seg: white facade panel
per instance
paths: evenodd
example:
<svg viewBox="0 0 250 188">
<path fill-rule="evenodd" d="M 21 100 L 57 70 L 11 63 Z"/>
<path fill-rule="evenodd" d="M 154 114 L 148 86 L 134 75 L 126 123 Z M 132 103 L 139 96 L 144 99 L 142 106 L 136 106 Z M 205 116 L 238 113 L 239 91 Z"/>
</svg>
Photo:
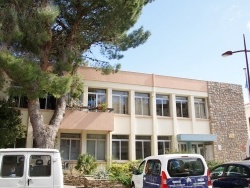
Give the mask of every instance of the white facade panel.
<svg viewBox="0 0 250 188">
<path fill-rule="evenodd" d="M 174 134 L 174 130 L 173 123 L 172 119 L 166 118 L 162 119 L 164 118 L 159 119 L 158 117 L 157 121 L 158 127 L 157 133 L 158 131 L 158 135 L 172 135 Z"/>
<path fill-rule="evenodd" d="M 131 131 L 131 120 L 130 116 L 127 116 L 115 115 L 114 120 L 115 128 L 114 126 L 114 131 L 112 131 L 112 134 L 130 135 Z"/>
<path fill-rule="evenodd" d="M 193 134 L 193 128 L 191 119 L 178 119 L 177 123 L 178 122 L 177 128 L 178 132 L 177 134 Z"/>
<path fill-rule="evenodd" d="M 136 133 L 134 134 L 139 135 L 152 135 L 153 131 L 153 121 L 151 117 L 136 117 L 135 123 L 136 129 Z"/>
</svg>

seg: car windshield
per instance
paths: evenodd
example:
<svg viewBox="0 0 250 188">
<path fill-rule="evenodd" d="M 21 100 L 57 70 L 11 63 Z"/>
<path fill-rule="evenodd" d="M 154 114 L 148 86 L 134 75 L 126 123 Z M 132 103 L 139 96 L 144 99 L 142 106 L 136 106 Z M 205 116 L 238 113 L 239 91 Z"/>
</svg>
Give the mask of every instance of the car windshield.
<svg viewBox="0 0 250 188">
<path fill-rule="evenodd" d="M 168 161 L 168 167 L 167 167 L 169 175 L 172 177 L 179 177 L 192 176 L 203 175 L 205 172 L 205 168 L 200 158 L 176 158 Z"/>
</svg>

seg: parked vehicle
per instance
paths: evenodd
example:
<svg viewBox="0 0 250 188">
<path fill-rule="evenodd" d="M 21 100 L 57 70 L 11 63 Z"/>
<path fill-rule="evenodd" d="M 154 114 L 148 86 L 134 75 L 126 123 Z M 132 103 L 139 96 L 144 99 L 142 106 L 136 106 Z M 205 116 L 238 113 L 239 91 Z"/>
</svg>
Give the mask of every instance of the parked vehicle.
<svg viewBox="0 0 250 188">
<path fill-rule="evenodd" d="M 26 148 L 21 149 L 0 149 L 0 188 L 15 188 L 19 187 L 24 188 L 32 188 L 36 187 L 43 188 L 63 188 L 63 176 L 61 158 L 59 150 L 50 149 Z"/>
<path fill-rule="evenodd" d="M 237 188 L 250 187 L 250 161 L 245 160 L 245 161 L 232 162 L 224 163 L 220 165 L 218 165 L 212 169 L 210 175 L 213 187 L 228 188 Z"/>
<path fill-rule="evenodd" d="M 165 155 L 151 156 L 144 159 L 136 170 L 133 171 L 132 179 L 131 183 L 131 187 L 136 188 L 183 188 L 187 187 L 206 188 L 212 188 L 211 184 L 209 171 L 206 163 L 204 159 L 201 155 L 197 154 L 167 154 Z"/>
</svg>

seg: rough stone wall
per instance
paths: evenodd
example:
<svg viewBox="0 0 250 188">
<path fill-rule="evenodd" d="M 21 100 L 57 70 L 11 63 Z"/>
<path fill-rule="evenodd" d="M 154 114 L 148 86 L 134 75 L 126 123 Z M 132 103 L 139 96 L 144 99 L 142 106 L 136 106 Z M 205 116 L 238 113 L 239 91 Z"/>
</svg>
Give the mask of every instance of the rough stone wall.
<svg viewBox="0 0 250 188">
<path fill-rule="evenodd" d="M 244 103 L 242 90 L 242 86 L 233 84 L 229 84 L 214 82 L 208 82 L 208 107 L 210 123 L 211 134 L 217 135 L 217 140 L 214 144 L 214 154 L 215 160 L 223 162 L 230 161 L 241 160 L 246 157 L 245 148 L 246 143 L 248 138 L 247 123 L 246 121 Z"/>
</svg>

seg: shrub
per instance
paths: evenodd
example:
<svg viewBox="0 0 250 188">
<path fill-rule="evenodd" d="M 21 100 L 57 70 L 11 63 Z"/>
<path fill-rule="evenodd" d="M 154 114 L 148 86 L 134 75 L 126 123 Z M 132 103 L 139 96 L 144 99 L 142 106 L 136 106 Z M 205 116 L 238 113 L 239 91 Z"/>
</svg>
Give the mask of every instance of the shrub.
<svg viewBox="0 0 250 188">
<path fill-rule="evenodd" d="M 79 171 L 81 175 L 86 174 L 86 175 L 90 175 L 97 167 L 96 159 L 91 154 L 85 153 L 87 154 L 82 154 L 78 156 L 77 162 L 77 166 L 76 164 L 75 169 Z"/>
<path fill-rule="evenodd" d="M 133 162 L 123 163 L 113 163 L 109 168 L 109 176 L 111 180 L 115 180 L 120 182 L 121 183 L 125 185 L 130 185 L 131 182 L 132 172 L 133 169 L 139 166 L 140 162 L 141 161 L 131 161 Z"/>
<path fill-rule="evenodd" d="M 94 178 L 97 179 L 109 179 L 109 175 L 108 171 L 102 170 L 99 171 L 94 174 Z"/>
<path fill-rule="evenodd" d="M 208 161 L 206 161 L 207 165 L 209 169 L 210 170 L 214 168 L 216 166 L 221 164 L 223 163 L 218 161 L 212 160 Z"/>
</svg>

